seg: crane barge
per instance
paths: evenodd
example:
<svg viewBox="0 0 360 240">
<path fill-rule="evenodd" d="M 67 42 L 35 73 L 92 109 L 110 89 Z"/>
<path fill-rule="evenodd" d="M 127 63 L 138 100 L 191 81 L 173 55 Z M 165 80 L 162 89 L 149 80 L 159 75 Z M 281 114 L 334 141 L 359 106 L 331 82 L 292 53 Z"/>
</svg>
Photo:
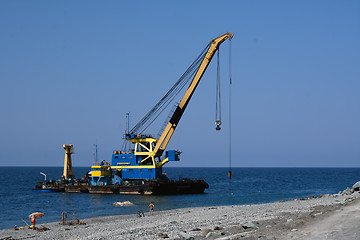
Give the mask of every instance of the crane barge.
<svg viewBox="0 0 360 240">
<path fill-rule="evenodd" d="M 65 192 L 102 193 L 127 194 L 174 194 L 197 193 L 203 193 L 205 189 L 209 187 L 207 183 L 203 180 L 198 180 L 182 179 L 175 181 L 169 180 L 162 172 L 162 167 L 167 163 L 171 161 L 179 161 L 181 152 L 176 150 L 165 150 L 195 90 L 219 46 L 227 39 L 231 40 L 233 36 L 230 32 L 212 40 L 184 74 L 154 108 L 132 129 L 127 132 L 123 139 L 133 145 L 133 149 L 129 151 L 122 150 L 115 150 L 112 155 L 111 163 L 103 161 L 97 162 L 91 167 L 91 171 L 82 179 L 74 180 L 71 163 L 72 145 L 64 145 L 65 152 L 64 173 L 61 180 L 40 182 L 36 185 L 34 190 L 47 190 Z M 168 98 L 173 96 L 179 89 L 181 85 L 184 86 L 188 75 L 191 75 L 192 80 L 183 97 L 172 114 L 164 130 L 159 138 L 140 133 L 140 129 L 146 121 L 164 105 Z"/>
</svg>

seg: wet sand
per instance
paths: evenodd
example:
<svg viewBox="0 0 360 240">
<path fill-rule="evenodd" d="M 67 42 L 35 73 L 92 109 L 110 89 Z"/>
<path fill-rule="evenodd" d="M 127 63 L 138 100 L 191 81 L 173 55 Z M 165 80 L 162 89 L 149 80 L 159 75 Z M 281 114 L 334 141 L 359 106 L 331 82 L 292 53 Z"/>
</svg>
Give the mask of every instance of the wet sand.
<svg viewBox="0 0 360 240">
<path fill-rule="evenodd" d="M 329 195 L 325 195 L 317 198 L 299 199 L 264 204 L 189 208 L 158 212 L 154 212 L 154 216 L 149 216 L 149 213 L 145 213 L 145 217 L 139 217 L 135 215 L 125 215 L 84 219 L 79 220 L 85 225 L 62 225 L 58 223 L 50 223 L 38 225 L 39 229 L 45 227 L 50 230 L 42 231 L 24 229 L 16 230 L 12 229 L 0 230 L 0 239 L 100 239 L 104 240 L 111 239 L 219 239 L 223 240 L 228 239 L 360 239 L 360 195 L 358 191 L 353 193 Z"/>
</svg>

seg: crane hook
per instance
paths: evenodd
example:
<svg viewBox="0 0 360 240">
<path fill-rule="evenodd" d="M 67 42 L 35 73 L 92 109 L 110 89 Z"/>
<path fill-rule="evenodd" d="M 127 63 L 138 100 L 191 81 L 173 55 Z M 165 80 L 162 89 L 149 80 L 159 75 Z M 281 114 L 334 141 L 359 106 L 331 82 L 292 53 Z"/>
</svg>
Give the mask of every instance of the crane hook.
<svg viewBox="0 0 360 240">
<path fill-rule="evenodd" d="M 216 130 L 221 130 L 220 124 L 221 125 L 223 123 L 219 120 L 216 120 L 215 122 L 216 126 Z"/>
</svg>

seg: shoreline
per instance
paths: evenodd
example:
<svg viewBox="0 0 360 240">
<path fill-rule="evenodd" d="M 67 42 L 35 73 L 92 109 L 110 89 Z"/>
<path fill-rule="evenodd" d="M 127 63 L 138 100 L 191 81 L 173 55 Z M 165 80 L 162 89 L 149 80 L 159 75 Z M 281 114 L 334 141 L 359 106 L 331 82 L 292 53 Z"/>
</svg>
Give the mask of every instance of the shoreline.
<svg viewBox="0 0 360 240">
<path fill-rule="evenodd" d="M 94 218 L 80 219 L 86 225 L 62 225 L 57 222 L 36 225 L 39 229 L 43 226 L 50 230 L 40 231 L 28 229 L 13 230 L 9 229 L 0 230 L 0 240 L 21 239 L 31 238 L 36 239 L 147 239 L 235 239 L 239 238 L 244 239 L 286 239 L 290 236 L 295 239 L 309 239 L 309 235 L 305 238 L 300 237 L 306 227 L 324 219 L 346 207 L 350 208 L 360 206 L 360 194 L 357 190 L 352 192 L 344 190 L 341 194 L 331 194 L 322 195 L 316 198 L 298 199 L 262 204 L 204 207 L 185 208 L 155 212 L 153 217 L 147 211 L 144 217 L 137 217 L 136 214 L 99 217 Z"/>
</svg>

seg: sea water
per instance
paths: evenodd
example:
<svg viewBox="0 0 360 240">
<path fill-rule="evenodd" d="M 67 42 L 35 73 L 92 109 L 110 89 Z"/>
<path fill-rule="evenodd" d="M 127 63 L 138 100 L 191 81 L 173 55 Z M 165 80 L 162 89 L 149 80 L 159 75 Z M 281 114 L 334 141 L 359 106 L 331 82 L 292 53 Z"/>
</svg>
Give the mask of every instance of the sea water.
<svg viewBox="0 0 360 240">
<path fill-rule="evenodd" d="M 37 211 L 45 213 L 44 217 L 37 220 L 37 224 L 60 221 L 62 212 L 75 212 L 77 218 L 81 219 L 101 216 L 131 214 L 135 214 L 139 211 L 147 212 L 149 203 L 153 202 L 155 206 L 154 211 L 166 210 L 191 207 L 229 205 L 255 204 L 300 198 L 306 198 L 310 195 L 315 196 L 322 194 L 333 194 L 352 186 L 356 182 L 360 180 L 360 168 L 232 168 L 232 180 L 229 181 L 227 168 L 163 168 L 169 178 L 176 179 L 181 178 L 203 179 L 211 186 L 202 194 L 177 195 L 163 196 L 127 195 L 101 194 L 71 193 L 48 193 L 31 191 L 37 183 L 45 179 L 39 172 L 47 173 L 47 179 L 59 179 L 62 174 L 62 167 L 0 167 L 0 204 L 1 208 L 0 215 L 1 222 L 0 229 L 10 228 L 16 226 L 25 226 L 23 219 L 29 223 L 28 214 Z M 80 178 L 90 169 L 86 167 L 74 167 L 73 171 L 76 177 Z M 130 200 L 136 206 L 126 207 L 114 207 L 113 202 Z"/>
</svg>

